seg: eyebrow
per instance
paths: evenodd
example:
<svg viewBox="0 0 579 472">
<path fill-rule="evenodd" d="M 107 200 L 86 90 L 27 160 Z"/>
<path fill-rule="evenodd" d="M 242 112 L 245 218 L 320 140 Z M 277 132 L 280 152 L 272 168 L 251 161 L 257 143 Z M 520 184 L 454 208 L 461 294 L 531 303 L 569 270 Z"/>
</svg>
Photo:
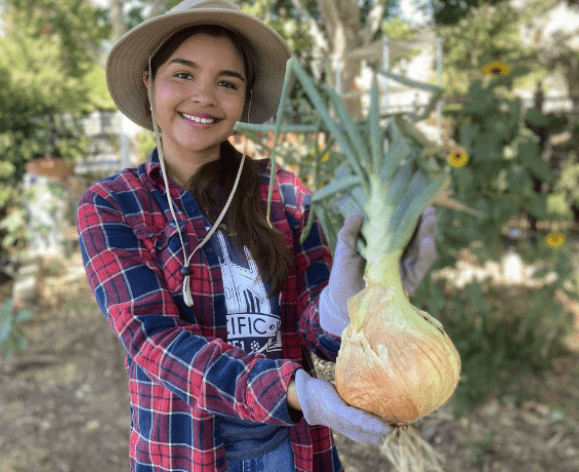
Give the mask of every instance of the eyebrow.
<svg viewBox="0 0 579 472">
<path fill-rule="evenodd" d="M 184 65 L 193 68 L 198 69 L 200 68 L 198 64 L 192 61 L 182 58 L 176 58 L 171 61 L 171 63 L 176 63 Z M 244 77 L 238 72 L 230 70 L 221 70 L 218 75 L 221 76 L 227 76 L 237 78 L 244 82 L 246 81 Z"/>
</svg>

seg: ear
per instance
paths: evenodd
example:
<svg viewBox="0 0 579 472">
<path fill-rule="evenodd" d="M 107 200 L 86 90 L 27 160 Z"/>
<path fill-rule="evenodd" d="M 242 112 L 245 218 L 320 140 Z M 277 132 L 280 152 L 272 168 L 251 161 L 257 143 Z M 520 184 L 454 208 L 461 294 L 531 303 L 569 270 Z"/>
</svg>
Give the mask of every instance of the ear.
<svg viewBox="0 0 579 472">
<path fill-rule="evenodd" d="M 143 81 L 145 86 L 148 92 L 149 88 L 149 80 L 148 82 L 149 77 L 149 73 L 150 72 L 147 71 L 143 72 Z"/>
</svg>

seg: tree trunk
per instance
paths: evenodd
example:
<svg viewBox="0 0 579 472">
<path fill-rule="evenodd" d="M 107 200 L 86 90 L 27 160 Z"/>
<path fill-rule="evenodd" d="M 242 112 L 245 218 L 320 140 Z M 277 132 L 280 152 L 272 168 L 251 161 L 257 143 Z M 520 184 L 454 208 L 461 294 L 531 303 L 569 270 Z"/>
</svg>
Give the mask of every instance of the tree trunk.
<svg viewBox="0 0 579 472">
<path fill-rule="evenodd" d="M 362 118 L 361 105 L 361 96 L 351 94 L 354 90 L 354 81 L 361 71 L 360 59 L 347 59 L 347 53 L 371 43 L 376 33 L 381 26 L 386 0 L 379 0 L 375 1 L 369 14 L 366 24 L 362 25 L 360 17 L 360 9 L 357 0 L 316 0 L 322 16 L 329 47 L 330 60 L 335 80 L 338 70 L 340 74 L 340 91 L 347 109 L 354 121 L 358 121 Z"/>
<path fill-rule="evenodd" d="M 112 41 L 115 42 L 123 36 L 128 30 L 123 14 L 122 9 L 122 0 L 109 0 L 109 6 L 111 14 L 111 19 L 113 34 Z"/>
<path fill-rule="evenodd" d="M 570 97 L 572 102 L 572 113 L 579 113 L 579 58 L 577 54 L 572 54 L 569 59 L 568 66 L 566 73 L 566 77 L 568 84 Z"/>
<path fill-rule="evenodd" d="M 531 130 L 539 137 L 539 143 L 540 153 L 543 158 L 546 158 L 544 156 L 548 138 L 548 127 L 538 127 L 530 126 Z M 544 100 L 544 96 L 541 87 L 542 83 L 540 80 L 537 84 L 536 92 L 534 97 L 535 101 L 534 106 L 538 111 L 542 112 Z M 530 226 L 530 234 L 529 241 L 533 246 L 537 240 L 536 232 L 537 228 L 537 218 L 532 215 L 528 215 Z M 543 181 L 532 175 L 533 185 L 533 190 L 537 193 L 541 193 Z"/>
</svg>

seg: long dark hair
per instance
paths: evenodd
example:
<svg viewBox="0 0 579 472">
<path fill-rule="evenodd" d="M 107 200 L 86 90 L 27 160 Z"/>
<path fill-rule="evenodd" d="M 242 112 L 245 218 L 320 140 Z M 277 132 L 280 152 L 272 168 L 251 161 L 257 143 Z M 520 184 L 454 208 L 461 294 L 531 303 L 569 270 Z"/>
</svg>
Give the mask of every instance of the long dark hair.
<svg viewBox="0 0 579 472">
<path fill-rule="evenodd" d="M 231 241 L 237 249 L 242 249 L 242 244 L 246 246 L 255 261 L 262 280 L 271 282 L 268 297 L 281 292 L 288 275 L 290 264 L 293 264 L 289 249 L 282 239 L 280 231 L 268 225 L 260 193 L 259 167 L 256 161 L 246 157 L 239 183 L 234 197 L 226 213 L 220 229 L 230 236 Z M 214 224 L 231 192 L 242 157 L 228 141 L 221 144 L 220 159 L 202 165 L 187 183 L 186 188 L 192 192 L 209 221 Z M 194 35 L 202 33 L 218 37 L 229 37 L 243 58 L 247 82 L 244 111 L 242 116 L 246 118 L 250 90 L 255 80 L 254 61 L 251 48 L 244 37 L 225 28 L 213 25 L 204 25 L 189 28 L 179 31 L 166 41 L 151 61 L 153 80 L 159 67 L 163 65 L 184 41 Z M 148 102 L 145 109 L 150 113 Z"/>
</svg>

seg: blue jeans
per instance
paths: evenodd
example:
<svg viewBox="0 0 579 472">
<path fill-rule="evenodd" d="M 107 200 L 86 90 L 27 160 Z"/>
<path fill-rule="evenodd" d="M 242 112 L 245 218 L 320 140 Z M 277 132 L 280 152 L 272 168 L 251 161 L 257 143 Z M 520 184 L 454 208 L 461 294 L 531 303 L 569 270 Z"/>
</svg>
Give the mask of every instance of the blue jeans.
<svg viewBox="0 0 579 472">
<path fill-rule="evenodd" d="M 295 467 L 293 459 L 293 454 L 289 439 L 279 447 L 271 452 L 257 458 L 247 460 L 235 461 L 228 461 L 228 472 L 295 472 Z"/>
</svg>

